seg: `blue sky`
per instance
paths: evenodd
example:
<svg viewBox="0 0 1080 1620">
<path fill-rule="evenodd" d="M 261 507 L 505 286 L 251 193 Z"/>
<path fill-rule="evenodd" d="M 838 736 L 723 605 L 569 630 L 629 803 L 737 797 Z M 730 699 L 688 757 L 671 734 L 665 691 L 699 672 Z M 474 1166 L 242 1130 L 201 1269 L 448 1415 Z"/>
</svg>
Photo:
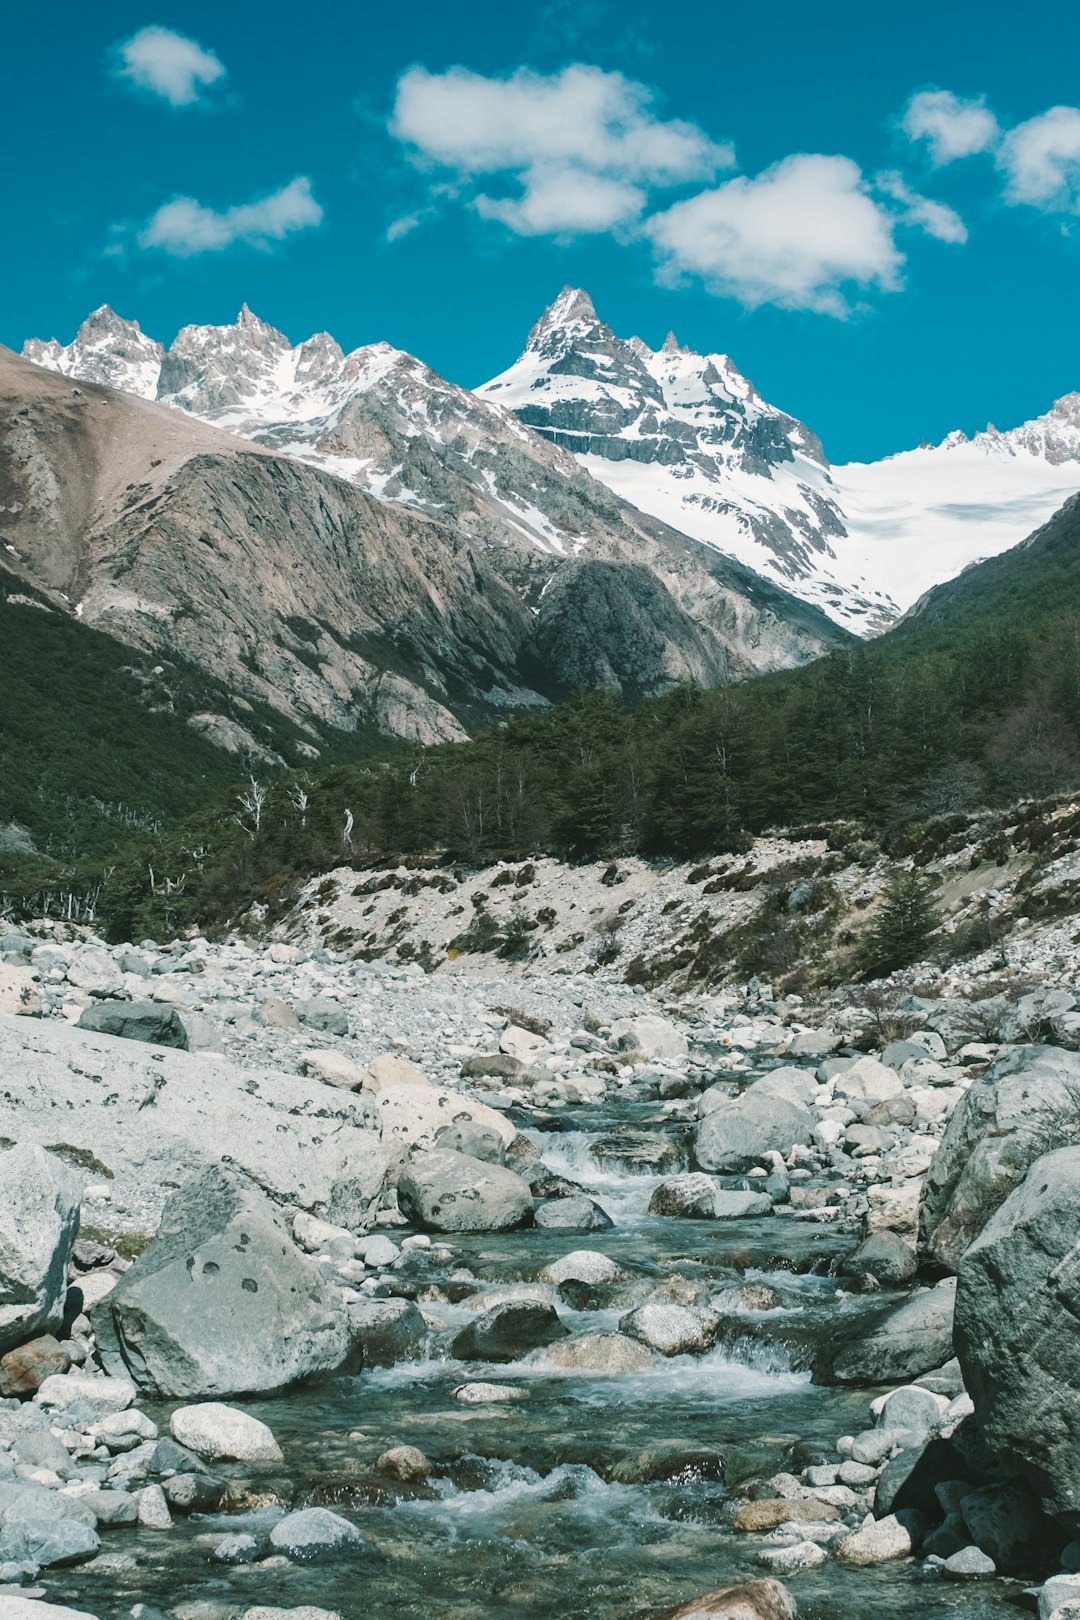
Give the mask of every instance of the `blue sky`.
<svg viewBox="0 0 1080 1620">
<path fill-rule="evenodd" d="M 385 337 L 461 383 L 477 384 L 512 362 L 534 318 L 566 282 L 588 287 L 603 319 L 658 346 L 669 327 L 694 348 L 727 351 L 769 400 L 808 421 L 834 461 L 875 457 L 959 427 L 1012 426 L 1080 385 L 1080 15 L 1054 0 L 1023 16 L 1015 7 L 910 4 L 902 9 L 775 0 L 767 7 L 601 0 L 317 7 L 147 3 L 74 6 L 5 8 L 6 127 L 19 152 L 6 163 L 8 233 L 0 268 L 0 341 L 18 349 L 26 336 L 70 338 L 85 312 L 105 301 L 167 342 L 182 324 L 230 321 L 243 301 L 295 340 L 326 328 L 347 348 Z"/>
</svg>

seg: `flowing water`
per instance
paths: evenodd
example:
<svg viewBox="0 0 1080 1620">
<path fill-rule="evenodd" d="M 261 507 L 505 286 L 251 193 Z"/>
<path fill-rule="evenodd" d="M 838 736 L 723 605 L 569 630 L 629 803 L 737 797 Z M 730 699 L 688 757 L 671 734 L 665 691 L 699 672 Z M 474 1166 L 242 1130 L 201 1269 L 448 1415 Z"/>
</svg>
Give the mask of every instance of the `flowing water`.
<svg viewBox="0 0 1080 1620">
<path fill-rule="evenodd" d="M 351 1518 L 364 1532 L 365 1544 L 305 1565 L 221 1567 L 209 1555 L 224 1533 L 267 1530 L 284 1509 L 254 1504 L 246 1513 L 178 1519 L 170 1532 L 108 1532 L 105 1561 L 49 1575 L 49 1595 L 109 1620 L 128 1615 L 136 1600 L 162 1610 L 202 1601 L 223 1606 L 314 1604 L 355 1620 L 621 1620 L 761 1573 L 753 1558 L 767 1540 L 733 1533 L 723 1518 L 726 1489 L 714 1461 L 721 1454 L 729 1481 L 791 1468 L 791 1446 L 802 1441 L 831 1454 L 838 1436 L 868 1427 L 870 1392 L 812 1386 L 806 1349 L 842 1311 L 865 1310 L 865 1303 L 841 1294 L 829 1264 L 853 1239 L 826 1226 L 781 1217 L 724 1223 L 651 1218 L 646 1207 L 659 1177 L 597 1167 L 588 1145 L 598 1133 L 643 1122 L 643 1110 L 626 1106 L 574 1117 L 574 1130 L 535 1137 L 549 1167 L 584 1185 L 617 1223 L 612 1230 L 582 1235 L 537 1230 L 453 1239 L 454 1261 L 408 1274 L 439 1321 L 424 1359 L 348 1377 L 248 1407 L 269 1423 L 285 1453 L 285 1468 L 248 1479 L 267 1497 L 284 1481 L 297 1506 L 315 1501 Z M 451 1279 L 466 1270 L 485 1283 L 533 1281 L 545 1263 L 580 1247 L 601 1250 L 647 1284 L 677 1273 L 720 1290 L 746 1282 L 767 1283 L 780 1300 L 768 1310 L 743 1313 L 748 1336 L 736 1334 L 704 1357 L 675 1357 L 634 1375 L 604 1376 L 558 1371 L 539 1353 L 511 1365 L 463 1364 L 448 1358 L 447 1343 L 474 1316 Z M 953 1616 L 999 1620 L 1018 1613 L 1019 1583 L 999 1581 L 976 1587 L 927 1580 L 913 1559 L 855 1571 L 831 1560 L 824 1568 L 789 1578 L 805 1620 L 888 1620 Z M 425 1487 L 392 1486 L 371 1468 L 383 1449 L 415 1444 L 438 1464 L 438 1477 Z M 511 1386 L 521 1393 L 513 1402 L 466 1406 L 452 1396 L 456 1386 L 475 1379 Z M 570 1331 L 612 1330 L 623 1310 L 561 1310 Z M 145 1407 L 164 1426 L 170 1409 Z"/>
</svg>

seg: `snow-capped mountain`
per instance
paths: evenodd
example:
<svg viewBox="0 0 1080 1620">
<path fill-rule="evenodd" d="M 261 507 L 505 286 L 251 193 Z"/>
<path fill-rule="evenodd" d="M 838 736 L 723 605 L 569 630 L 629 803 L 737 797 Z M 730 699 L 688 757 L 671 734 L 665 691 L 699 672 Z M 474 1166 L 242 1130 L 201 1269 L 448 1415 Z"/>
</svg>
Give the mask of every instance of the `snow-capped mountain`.
<svg viewBox="0 0 1080 1620">
<path fill-rule="evenodd" d="M 519 361 L 477 391 L 484 397 L 509 406 L 536 430 L 572 451 L 583 466 L 632 504 L 769 576 L 859 634 L 880 630 L 921 595 L 975 561 L 1018 544 L 1080 486 L 1080 395 L 1067 395 L 1044 416 L 1005 433 L 950 434 L 938 448 L 926 446 L 873 463 L 830 467 L 817 438 L 806 426 L 765 402 L 727 356 L 682 350 L 672 335 L 657 352 L 636 338 L 621 339 L 599 319 L 586 293 L 568 287 L 533 327 Z"/>
<path fill-rule="evenodd" d="M 698 355 L 680 347 L 672 333 L 657 352 L 637 338 L 621 339 L 597 315 L 587 293 L 567 287 L 531 330 L 523 354 L 512 367 L 477 390 L 481 397 L 507 406 L 532 427 L 574 454 L 582 465 L 630 503 L 779 582 L 857 632 L 885 625 L 897 614 L 895 604 L 869 581 L 852 579 L 836 560 L 835 544 L 847 532 L 820 442 L 805 425 L 766 403 L 725 354 Z"/>
<path fill-rule="evenodd" d="M 639 561 L 661 577 L 694 618 L 724 619 L 716 590 L 753 593 L 752 579 L 773 583 L 773 618 L 794 624 L 791 597 L 855 634 L 875 634 L 934 585 L 1022 540 L 1080 486 L 1080 395 L 1066 395 L 1044 416 L 1001 434 L 991 427 L 969 440 L 962 434 L 872 463 L 832 467 L 810 428 L 765 401 L 727 356 L 681 349 L 672 335 L 656 352 L 636 338 L 621 339 L 599 319 L 586 293 L 567 287 L 534 326 L 519 361 L 474 393 L 449 382 L 407 353 L 378 342 L 347 353 L 325 332 L 296 345 L 243 307 L 235 324 L 185 327 L 167 350 L 105 307 L 91 314 L 70 345 L 29 341 L 23 353 L 43 366 L 160 401 L 351 481 L 371 495 L 434 516 L 467 538 L 520 556 L 530 601 L 547 583 L 525 558 Z M 768 668 L 807 657 L 823 640 L 817 619 L 748 640 L 735 662 L 740 669 Z"/>
</svg>

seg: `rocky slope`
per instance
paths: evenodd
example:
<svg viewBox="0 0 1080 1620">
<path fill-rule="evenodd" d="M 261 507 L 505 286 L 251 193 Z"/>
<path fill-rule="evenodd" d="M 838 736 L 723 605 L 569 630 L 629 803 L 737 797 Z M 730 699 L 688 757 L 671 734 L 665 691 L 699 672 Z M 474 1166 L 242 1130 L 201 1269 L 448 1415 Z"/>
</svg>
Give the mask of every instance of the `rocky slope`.
<svg viewBox="0 0 1080 1620">
<path fill-rule="evenodd" d="M 112 382 L 342 477 L 382 501 L 427 515 L 494 553 L 519 594 L 535 606 L 557 563 L 574 559 L 626 563 L 645 569 L 714 646 L 707 680 L 793 665 L 842 639 L 829 619 L 782 588 L 630 506 L 584 472 L 571 455 L 520 424 L 514 414 L 444 380 L 415 358 L 382 342 L 345 354 L 326 333 L 295 346 L 245 307 L 232 327 L 185 327 L 166 352 L 107 308 L 93 313 L 70 346 L 27 342 L 25 356 L 69 376 L 100 380 L 107 364 Z"/>
<path fill-rule="evenodd" d="M 685 678 L 712 684 L 820 650 L 830 633 L 797 605 L 726 566 L 709 573 L 675 543 L 662 579 L 649 563 L 657 546 L 620 518 L 575 559 L 551 555 L 522 539 L 514 550 L 476 540 L 401 503 L 377 500 L 341 479 L 126 393 L 69 381 L 6 352 L 0 355 L 0 494 L 6 567 L 61 608 L 137 647 L 181 655 L 249 699 L 260 699 L 296 721 L 348 728 L 362 720 L 425 741 L 453 738 L 507 708 L 542 704 L 568 686 L 608 684 L 639 694 Z M 793 632 L 783 613 L 788 606 L 806 628 Z"/>
</svg>

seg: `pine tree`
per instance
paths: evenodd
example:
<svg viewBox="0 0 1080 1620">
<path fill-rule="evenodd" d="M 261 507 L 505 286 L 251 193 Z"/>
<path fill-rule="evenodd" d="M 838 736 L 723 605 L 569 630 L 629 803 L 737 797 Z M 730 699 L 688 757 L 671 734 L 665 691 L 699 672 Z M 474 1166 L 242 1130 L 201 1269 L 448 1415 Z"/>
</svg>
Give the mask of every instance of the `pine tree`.
<svg viewBox="0 0 1080 1620">
<path fill-rule="evenodd" d="M 897 875 L 888 886 L 880 910 L 869 935 L 866 965 L 868 976 L 889 973 L 913 964 L 924 957 L 931 936 L 938 925 L 939 919 L 931 879 L 916 871 L 906 871 Z"/>
</svg>

